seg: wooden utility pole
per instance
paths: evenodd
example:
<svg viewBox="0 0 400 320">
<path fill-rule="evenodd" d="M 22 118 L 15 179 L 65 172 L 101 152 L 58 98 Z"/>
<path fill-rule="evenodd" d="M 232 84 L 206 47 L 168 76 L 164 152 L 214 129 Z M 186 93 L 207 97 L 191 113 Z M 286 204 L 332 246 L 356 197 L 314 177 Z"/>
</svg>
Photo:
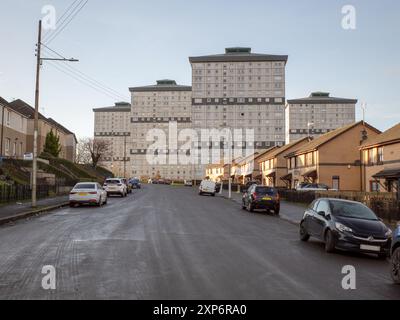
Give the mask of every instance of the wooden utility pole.
<svg viewBox="0 0 400 320">
<path fill-rule="evenodd" d="M 41 46 L 42 26 L 42 22 L 40 19 L 39 24 L 38 35 L 37 50 L 36 57 L 37 55 L 36 76 L 35 103 L 34 129 L 33 142 L 33 155 L 32 176 L 31 174 L 32 180 L 32 207 L 37 207 L 37 196 L 36 192 L 37 188 L 37 168 L 38 146 L 38 132 L 39 110 L 39 94 L 40 78 L 41 56 Z"/>
<path fill-rule="evenodd" d="M 59 61 L 78 62 L 79 60 L 71 58 L 72 59 L 60 58 L 41 58 L 41 49 L 42 45 L 48 48 L 46 45 L 42 44 L 42 22 L 40 19 L 38 30 L 38 38 L 36 54 L 37 59 L 36 72 L 36 79 L 35 102 L 34 129 L 33 138 L 33 154 L 32 173 L 31 177 L 32 193 L 32 207 L 37 207 L 37 171 L 38 149 L 38 139 L 39 117 L 39 98 L 40 76 L 40 68 L 43 61 Z"/>
</svg>

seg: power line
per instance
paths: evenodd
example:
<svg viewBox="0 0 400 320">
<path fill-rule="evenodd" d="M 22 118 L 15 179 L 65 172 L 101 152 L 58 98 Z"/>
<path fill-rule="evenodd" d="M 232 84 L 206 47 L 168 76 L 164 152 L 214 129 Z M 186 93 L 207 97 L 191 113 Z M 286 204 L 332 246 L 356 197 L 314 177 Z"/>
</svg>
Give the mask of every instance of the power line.
<svg viewBox="0 0 400 320">
<path fill-rule="evenodd" d="M 113 99 L 116 97 L 104 91 L 99 88 L 92 85 L 86 82 L 80 78 L 75 74 L 74 74 L 68 70 L 61 68 L 57 65 L 56 64 L 49 61 L 47 63 L 59 71 L 65 74 L 79 82 L 85 85 L 90 87 L 95 90 Z"/>
<path fill-rule="evenodd" d="M 57 31 L 46 40 L 47 45 L 48 44 L 52 42 L 64 29 L 68 26 L 81 10 L 85 7 L 89 0 L 86 0 L 81 7 L 79 7 L 82 3 L 81 1 L 75 9 L 78 8 L 78 10 L 74 12 L 73 10 L 66 18 L 67 20 L 70 15 L 72 17 L 67 21 L 68 20 L 63 21 L 66 23 L 61 27 L 60 27 L 58 31 Z"/>
<path fill-rule="evenodd" d="M 102 90 L 106 91 L 119 99 L 125 100 L 129 100 L 129 97 L 126 96 L 108 86 L 101 82 L 86 74 L 82 72 L 78 69 L 67 64 L 63 64 L 63 66 L 67 68 L 71 72 L 82 78 L 93 85 L 98 87 Z M 54 52 L 58 55 L 62 56 L 54 51 L 55 50 L 50 49 L 50 50 Z M 54 56 L 54 53 L 50 55 Z"/>
<path fill-rule="evenodd" d="M 83 0 L 74 0 L 67 8 L 64 12 L 58 19 L 59 22 L 58 23 L 60 28 L 62 26 L 64 22 L 63 19 L 65 16 L 74 5 L 77 2 Z M 51 34 L 49 33 L 48 33 L 43 37 L 42 41 L 44 41 L 49 38 Z M 74 7 L 73 12 L 75 9 Z"/>
<path fill-rule="evenodd" d="M 48 50 L 55 54 L 61 58 L 66 59 L 66 58 L 54 50 L 50 48 L 46 45 L 42 43 L 42 47 L 43 46 Z"/>
<path fill-rule="evenodd" d="M 72 11 L 70 14 L 70 15 L 72 14 L 71 18 L 55 33 L 50 36 L 46 41 L 47 44 L 49 44 L 65 29 L 79 13 L 86 5 L 87 4 L 89 0 L 86 0 L 81 7 L 79 7 L 79 9 L 73 13 Z M 78 6 L 82 3 L 81 1 L 78 5 Z"/>
</svg>

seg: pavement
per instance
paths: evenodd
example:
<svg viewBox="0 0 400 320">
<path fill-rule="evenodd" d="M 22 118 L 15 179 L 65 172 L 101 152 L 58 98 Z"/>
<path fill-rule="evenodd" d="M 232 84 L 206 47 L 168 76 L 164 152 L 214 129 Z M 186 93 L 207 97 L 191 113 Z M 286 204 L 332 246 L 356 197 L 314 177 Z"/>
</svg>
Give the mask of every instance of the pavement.
<svg viewBox="0 0 400 320">
<path fill-rule="evenodd" d="M 134 300 L 157 299 L 169 300 L 180 299 L 240 299 L 400 299 L 400 288 L 392 283 L 389 273 L 389 262 L 380 260 L 374 256 L 346 253 L 326 254 L 322 242 L 311 240 L 306 243 L 299 241 L 298 226 L 272 215 L 260 212 L 252 213 L 242 210 L 238 204 L 222 197 L 199 196 L 195 188 L 155 185 L 145 187 L 126 198 L 111 198 L 108 205 L 100 208 L 92 207 L 64 208 L 28 221 L 24 220 L 12 225 L 0 226 L 0 299 L 35 299 L 46 300 L 69 299 L 130 299 Z M 42 268 L 48 265 L 54 266 L 56 271 L 56 290 L 46 290 L 42 289 Z M 346 290 L 342 289 L 343 266 L 354 266 L 356 273 L 356 290 Z"/>
<path fill-rule="evenodd" d="M 6 222 L 13 218 L 17 219 L 20 216 L 28 216 L 42 210 L 55 207 L 60 206 L 67 203 L 69 196 L 65 195 L 66 196 L 60 196 L 42 199 L 38 199 L 37 204 L 37 208 L 31 208 L 31 202 L 17 202 L 12 204 L 0 206 L 0 225 L 3 221 Z"/>
</svg>

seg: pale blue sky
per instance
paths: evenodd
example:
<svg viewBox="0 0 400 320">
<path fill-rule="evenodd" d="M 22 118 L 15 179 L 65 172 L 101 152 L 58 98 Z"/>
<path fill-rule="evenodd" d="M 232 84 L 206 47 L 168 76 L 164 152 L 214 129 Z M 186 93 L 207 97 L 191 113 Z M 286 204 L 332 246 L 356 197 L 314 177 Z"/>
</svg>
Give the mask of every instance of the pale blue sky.
<svg viewBox="0 0 400 320">
<path fill-rule="evenodd" d="M 212 0 L 193 1 L 175 0 L 164 1 L 149 0 L 143 1 L 121 0 L 110 1 L 90 0 L 88 4 L 65 30 L 49 46 L 66 56 L 81 59 L 74 67 L 129 97 L 128 87 L 132 86 L 153 84 L 157 79 L 170 78 L 181 84 L 191 84 L 191 69 L 187 57 L 206 54 L 223 53 L 225 46 L 248 46 L 253 48 L 253 52 L 290 55 L 287 70 L 287 99 L 308 96 L 311 91 L 328 91 L 334 96 L 358 99 L 368 104 L 367 121 L 382 130 L 386 129 L 400 121 L 400 107 L 398 95 L 400 91 L 400 0 L 302 0 L 264 1 Z M 55 6 L 60 16 L 73 0 L 2 0 L 0 4 L 0 95 L 7 99 L 20 98 L 33 105 L 35 62 L 34 52 L 37 33 L 37 24 L 43 5 L 50 4 Z M 93 135 L 93 117 L 92 108 L 113 105 L 116 100 L 79 83 L 45 63 L 42 70 L 41 93 L 41 106 L 46 116 L 51 116 L 75 132 L 80 137 Z M 357 30 L 345 30 L 341 28 L 342 7 L 348 4 L 355 6 L 357 15 Z M 358 118 L 361 112 L 358 104 Z"/>
</svg>

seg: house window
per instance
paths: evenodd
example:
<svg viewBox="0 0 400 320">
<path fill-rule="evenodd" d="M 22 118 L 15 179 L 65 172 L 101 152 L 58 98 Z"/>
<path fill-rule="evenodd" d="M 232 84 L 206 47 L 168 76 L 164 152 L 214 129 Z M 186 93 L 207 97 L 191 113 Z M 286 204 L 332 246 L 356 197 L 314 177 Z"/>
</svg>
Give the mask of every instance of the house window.
<svg viewBox="0 0 400 320">
<path fill-rule="evenodd" d="M 338 176 L 333 176 L 332 179 L 332 188 L 335 190 L 340 190 L 340 177 Z"/>
<path fill-rule="evenodd" d="M 6 138 L 5 141 L 5 155 L 8 156 L 10 155 L 10 144 L 11 142 L 9 138 Z"/>
<path fill-rule="evenodd" d="M 368 152 L 368 165 L 373 165 L 374 163 L 374 149 L 369 149 Z"/>
<path fill-rule="evenodd" d="M 379 164 L 383 164 L 384 159 L 383 158 L 383 147 L 379 147 L 377 150 L 377 163 Z"/>
<path fill-rule="evenodd" d="M 296 157 L 292 157 L 290 160 L 291 164 L 290 166 L 292 170 L 293 169 L 297 167 L 296 164 L 297 164 Z"/>
<path fill-rule="evenodd" d="M 306 165 L 309 166 L 313 166 L 315 163 L 314 158 L 314 154 L 312 151 L 310 154 L 309 152 L 306 156 Z"/>
<path fill-rule="evenodd" d="M 380 186 L 378 182 L 376 181 L 370 181 L 370 188 L 371 192 L 379 192 L 380 190 Z"/>
</svg>

